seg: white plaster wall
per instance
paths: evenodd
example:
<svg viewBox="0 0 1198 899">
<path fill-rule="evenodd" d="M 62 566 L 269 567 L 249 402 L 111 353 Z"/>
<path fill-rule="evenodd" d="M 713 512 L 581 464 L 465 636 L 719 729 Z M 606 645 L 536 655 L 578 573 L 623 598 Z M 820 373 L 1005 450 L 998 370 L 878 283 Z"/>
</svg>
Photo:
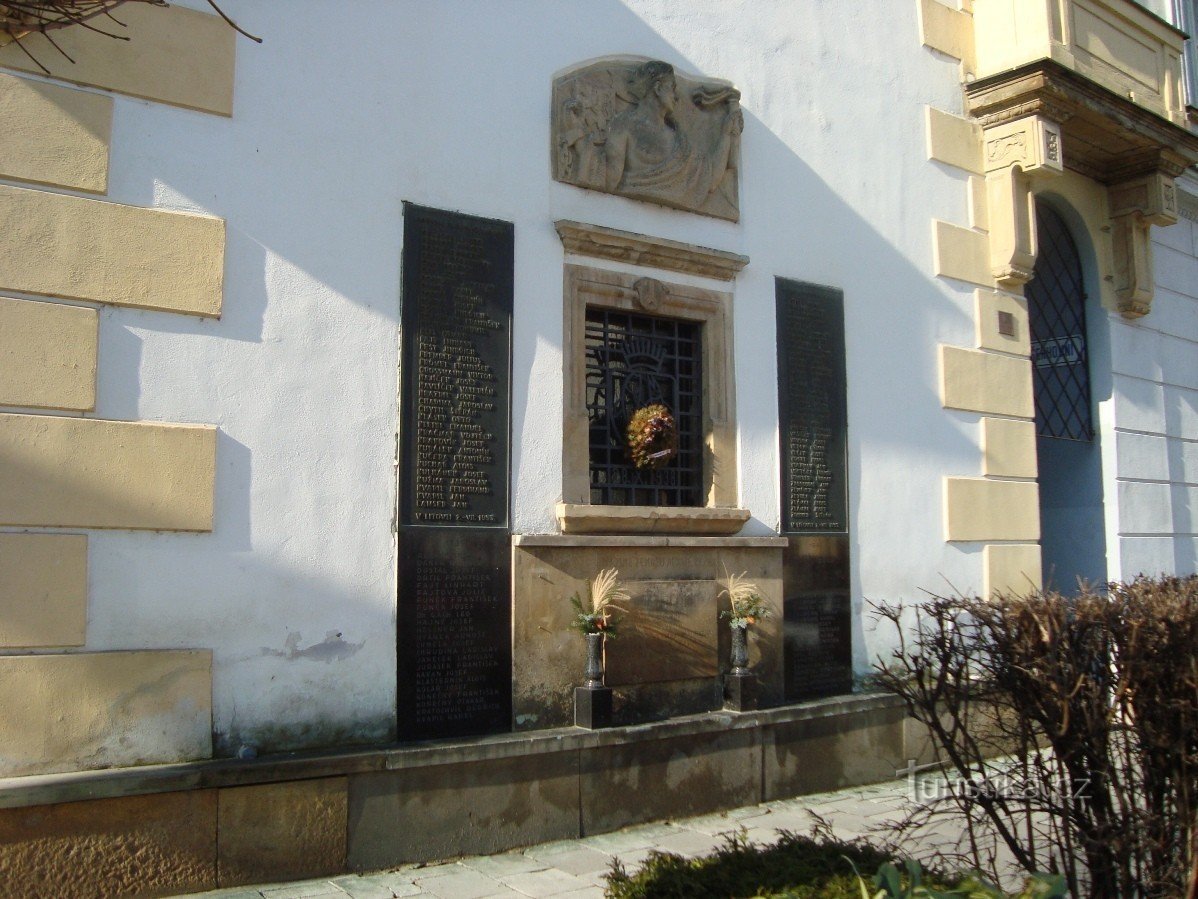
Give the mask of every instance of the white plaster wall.
<svg viewBox="0 0 1198 899">
<path fill-rule="evenodd" d="M 113 308 L 102 311 L 98 416 L 219 424 L 216 527 L 211 535 L 100 533 L 92 536 L 88 648 L 199 646 L 214 649 L 215 726 L 225 751 L 246 740 L 271 748 L 383 738 L 393 730 L 395 701 L 394 469 L 402 200 L 513 221 L 516 233 L 513 398 L 513 521 L 515 532 L 552 532 L 561 476 L 561 249 L 552 221 L 575 219 L 748 254 L 752 261 L 735 283 L 735 348 L 743 503 L 754 515 L 746 533 L 769 533 L 779 526 L 773 278 L 779 276 L 837 286 L 846 297 L 853 574 L 858 670 L 887 645 L 861 613 L 862 600 L 917 599 L 926 590 L 981 589 L 980 547 L 945 545 L 941 505 L 943 475 L 980 475 L 977 416 L 944 411 L 938 398 L 937 343 L 973 345 L 972 288 L 932 277 L 931 218 L 967 223 L 964 176 L 925 158 L 924 105 L 961 113 L 958 63 L 919 45 L 914 2 L 592 0 L 587 3 L 359 2 L 330 29 L 328 3 L 294 0 L 283 12 L 244 0 L 225 0 L 224 8 L 266 43 L 238 45 L 235 114 L 228 120 L 125 98 L 116 99 L 110 196 L 113 200 L 217 214 L 228 221 L 225 310 L 219 322 Z M 743 92 L 742 222 L 733 224 L 559 185 L 549 177 L 549 96 L 553 73 L 586 59 L 619 53 L 662 58 L 689 72 L 731 79 Z"/>
<path fill-rule="evenodd" d="M 1133 322 L 1110 315 L 1113 380 L 1113 433 L 1117 449 L 1117 479 L 1114 486 L 1118 512 L 1118 545 L 1109 553 L 1114 575 L 1129 578 L 1141 573 L 1192 573 L 1198 570 L 1198 223 L 1184 216 L 1176 225 L 1152 229 L 1156 290 L 1150 314 Z M 1191 178 L 1178 184 L 1198 198 L 1198 179 Z M 1189 203 L 1190 216 L 1198 203 Z"/>
</svg>

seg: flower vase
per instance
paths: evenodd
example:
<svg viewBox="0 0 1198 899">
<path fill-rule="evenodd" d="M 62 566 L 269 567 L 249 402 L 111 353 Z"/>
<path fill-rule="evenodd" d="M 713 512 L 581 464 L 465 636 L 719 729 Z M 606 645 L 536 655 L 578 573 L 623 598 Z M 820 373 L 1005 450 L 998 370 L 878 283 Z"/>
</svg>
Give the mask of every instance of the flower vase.
<svg viewBox="0 0 1198 899">
<path fill-rule="evenodd" d="M 584 687 L 588 689 L 602 688 L 604 684 L 603 650 L 605 636 L 601 633 L 586 633 L 585 637 L 586 643 L 586 664 L 584 674 Z"/>
<path fill-rule="evenodd" d="M 601 633 L 585 633 L 586 659 L 584 674 L 584 684 L 574 689 L 576 726 L 590 729 L 610 727 L 613 721 L 613 694 L 611 688 L 604 686 L 604 672 L 603 655 L 605 635 Z"/>
<path fill-rule="evenodd" d="M 730 663 L 732 668 L 724 680 L 724 709 L 740 712 L 752 711 L 757 708 L 757 687 L 756 678 L 748 669 L 747 625 L 732 625 L 730 629 L 731 642 Z"/>
<path fill-rule="evenodd" d="M 739 676 L 749 675 L 747 640 L 748 625 L 732 625 L 731 630 L 731 674 Z"/>
</svg>

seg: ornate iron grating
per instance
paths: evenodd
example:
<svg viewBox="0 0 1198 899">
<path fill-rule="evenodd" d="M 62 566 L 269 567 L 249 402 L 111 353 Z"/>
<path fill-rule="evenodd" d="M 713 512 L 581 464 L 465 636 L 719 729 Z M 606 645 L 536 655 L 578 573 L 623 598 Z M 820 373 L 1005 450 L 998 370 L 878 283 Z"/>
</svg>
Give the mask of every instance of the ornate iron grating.
<svg viewBox="0 0 1198 899">
<path fill-rule="evenodd" d="M 599 308 L 588 308 L 585 321 L 586 367 L 586 404 L 589 422 L 589 465 L 592 504 L 620 505 L 702 506 L 702 421 L 701 324 Z M 626 431 L 630 418 L 639 408 L 656 403 L 665 405 L 677 424 L 678 454 L 660 469 L 637 468 L 629 458 Z"/>
<path fill-rule="evenodd" d="M 1079 252 L 1062 218 L 1044 204 L 1036 203 L 1038 251 L 1033 278 L 1024 288 L 1028 306 L 1033 368 L 1036 429 L 1039 436 L 1085 441 L 1093 440 L 1090 382 L 1086 336 L 1085 304 L 1086 300 Z"/>
</svg>

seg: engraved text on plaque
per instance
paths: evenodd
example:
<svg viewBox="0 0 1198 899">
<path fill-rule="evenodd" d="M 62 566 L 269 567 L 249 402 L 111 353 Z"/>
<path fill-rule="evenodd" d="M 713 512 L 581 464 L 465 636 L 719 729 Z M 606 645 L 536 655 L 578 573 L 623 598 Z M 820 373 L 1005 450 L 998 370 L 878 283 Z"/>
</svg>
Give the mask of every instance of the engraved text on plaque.
<svg viewBox="0 0 1198 899">
<path fill-rule="evenodd" d="M 843 533 L 847 531 L 847 438 L 845 350 L 843 316 L 843 295 L 837 290 L 780 279 L 776 283 L 779 395 L 782 471 L 782 530 L 786 533 Z"/>
</svg>

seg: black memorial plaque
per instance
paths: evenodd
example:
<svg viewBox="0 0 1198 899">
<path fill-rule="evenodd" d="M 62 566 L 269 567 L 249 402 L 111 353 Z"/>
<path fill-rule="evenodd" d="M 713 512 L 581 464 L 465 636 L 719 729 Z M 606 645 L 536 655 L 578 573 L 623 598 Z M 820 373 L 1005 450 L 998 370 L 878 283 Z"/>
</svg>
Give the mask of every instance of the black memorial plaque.
<svg viewBox="0 0 1198 899">
<path fill-rule="evenodd" d="M 830 536 L 790 537 L 784 555 L 783 581 L 784 599 L 784 659 L 785 697 L 791 701 L 850 693 L 852 688 L 852 645 L 848 536 Z"/>
<path fill-rule="evenodd" d="M 848 533 L 846 384 L 843 293 L 830 288 L 779 279 L 776 284 L 780 434 L 781 446 L 782 529 L 784 533 Z"/>
<path fill-rule="evenodd" d="M 400 738 L 427 739 L 506 731 L 511 727 L 511 671 L 510 550 L 508 532 L 495 529 L 483 532 L 459 528 L 409 528 L 400 534 L 398 652 L 400 670 L 398 712 Z"/>
<path fill-rule="evenodd" d="M 509 504 L 511 325 L 513 298 L 513 225 L 405 203 L 403 270 L 401 451 L 398 610 L 398 729 L 401 739 L 445 738 L 510 730 L 512 681 Z"/>
<path fill-rule="evenodd" d="M 508 523 L 510 416 L 510 343 L 513 296 L 513 228 L 511 224 L 406 204 L 403 262 L 403 446 L 402 522 L 407 525 L 450 525 L 474 527 L 506 527 Z"/>
</svg>

